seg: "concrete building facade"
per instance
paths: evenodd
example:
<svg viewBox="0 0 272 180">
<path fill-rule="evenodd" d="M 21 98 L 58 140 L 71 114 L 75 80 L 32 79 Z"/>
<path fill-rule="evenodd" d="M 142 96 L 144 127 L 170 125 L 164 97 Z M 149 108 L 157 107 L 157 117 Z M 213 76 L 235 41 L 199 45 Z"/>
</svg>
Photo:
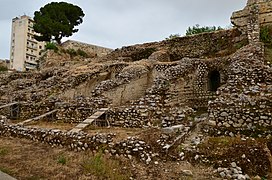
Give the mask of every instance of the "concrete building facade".
<svg viewBox="0 0 272 180">
<path fill-rule="evenodd" d="M 12 20 L 11 44 L 10 53 L 10 69 L 13 69 L 19 71 L 26 71 L 34 69 L 36 69 L 38 64 L 37 60 L 42 54 L 41 50 L 43 50 L 45 46 L 45 42 L 40 42 L 36 41 L 34 37 L 37 33 L 34 31 L 33 26 L 34 21 L 28 16 L 24 15 L 23 16 L 14 18 Z"/>
</svg>

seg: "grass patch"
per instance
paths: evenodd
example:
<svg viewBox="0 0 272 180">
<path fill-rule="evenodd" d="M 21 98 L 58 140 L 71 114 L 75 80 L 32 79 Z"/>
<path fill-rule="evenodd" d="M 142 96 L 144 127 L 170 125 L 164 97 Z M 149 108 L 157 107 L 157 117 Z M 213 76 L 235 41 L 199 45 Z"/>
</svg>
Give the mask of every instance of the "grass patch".
<svg viewBox="0 0 272 180">
<path fill-rule="evenodd" d="M 3 156 L 7 155 L 9 151 L 8 148 L 4 147 L 0 147 L 0 157 Z"/>
<path fill-rule="evenodd" d="M 110 158 L 100 152 L 91 157 L 89 157 L 83 160 L 82 166 L 84 170 L 85 173 L 90 173 L 94 175 L 100 179 L 112 179 L 123 180 L 130 179 L 128 178 L 132 175 L 131 174 L 129 171 L 125 170 L 122 167 L 125 165 L 119 160 Z"/>
<path fill-rule="evenodd" d="M 268 63 L 269 61 L 271 65 L 272 63 L 272 46 L 269 46 L 265 45 L 265 49 L 264 50 L 265 54 L 265 58 Z"/>
<path fill-rule="evenodd" d="M 1 171 L 7 174 L 12 175 L 13 173 L 10 169 L 2 167 L 0 167 L 0 171 Z"/>
<path fill-rule="evenodd" d="M 59 164 L 65 165 L 67 162 L 67 157 L 66 159 L 65 155 L 62 154 L 58 156 L 57 161 Z"/>
</svg>

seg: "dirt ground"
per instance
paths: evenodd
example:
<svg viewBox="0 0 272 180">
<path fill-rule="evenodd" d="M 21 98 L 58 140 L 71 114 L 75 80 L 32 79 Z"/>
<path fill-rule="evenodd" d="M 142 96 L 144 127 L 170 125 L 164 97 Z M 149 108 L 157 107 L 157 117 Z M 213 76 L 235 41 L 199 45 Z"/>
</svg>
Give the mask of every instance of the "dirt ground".
<svg viewBox="0 0 272 180">
<path fill-rule="evenodd" d="M 129 160 L 122 157 L 117 158 L 106 155 L 98 155 L 90 151 L 82 152 L 68 151 L 67 149 L 55 147 L 51 147 L 48 145 L 24 139 L 0 137 L 0 170 L 18 179 L 28 180 L 51 179 L 49 180 L 69 179 L 132 179 L 197 179 L 201 180 L 216 179 L 212 174 L 212 169 L 205 167 L 195 167 L 187 162 L 181 162 L 165 161 L 154 163 L 150 165 L 146 165 L 133 159 Z M 193 175 L 189 176 L 183 174 L 181 170 L 190 170 Z"/>
</svg>

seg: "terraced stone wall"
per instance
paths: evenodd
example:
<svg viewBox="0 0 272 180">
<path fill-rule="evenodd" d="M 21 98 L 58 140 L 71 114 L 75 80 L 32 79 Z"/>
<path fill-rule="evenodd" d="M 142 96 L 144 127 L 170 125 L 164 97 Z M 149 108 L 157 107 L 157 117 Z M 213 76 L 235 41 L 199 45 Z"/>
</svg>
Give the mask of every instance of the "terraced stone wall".
<svg viewBox="0 0 272 180">
<path fill-rule="evenodd" d="M 205 33 L 197 35 L 181 37 L 169 40 L 165 40 L 160 42 L 147 43 L 138 45 L 123 47 L 121 49 L 117 49 L 108 55 L 103 58 L 110 59 L 132 61 L 137 61 L 143 59 L 155 59 L 159 61 L 176 61 L 186 57 L 191 58 L 216 57 L 220 57 L 232 54 L 238 49 L 248 43 L 246 35 L 241 35 L 241 32 L 236 29 L 232 29 L 228 30 L 224 30 L 210 33 Z M 155 52 L 160 52 L 159 55 Z"/>
</svg>

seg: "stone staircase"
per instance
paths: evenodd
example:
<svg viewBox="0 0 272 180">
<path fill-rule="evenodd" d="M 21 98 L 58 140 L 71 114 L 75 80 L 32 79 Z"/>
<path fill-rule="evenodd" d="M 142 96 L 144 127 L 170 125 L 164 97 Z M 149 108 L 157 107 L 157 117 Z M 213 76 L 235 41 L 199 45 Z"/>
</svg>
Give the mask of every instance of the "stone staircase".
<svg viewBox="0 0 272 180">
<path fill-rule="evenodd" d="M 100 109 L 92 115 L 82 122 L 80 123 L 75 127 L 68 132 L 79 132 L 83 130 L 85 128 L 91 124 L 95 121 L 107 111 L 108 111 L 109 108 L 102 108 Z"/>
</svg>

